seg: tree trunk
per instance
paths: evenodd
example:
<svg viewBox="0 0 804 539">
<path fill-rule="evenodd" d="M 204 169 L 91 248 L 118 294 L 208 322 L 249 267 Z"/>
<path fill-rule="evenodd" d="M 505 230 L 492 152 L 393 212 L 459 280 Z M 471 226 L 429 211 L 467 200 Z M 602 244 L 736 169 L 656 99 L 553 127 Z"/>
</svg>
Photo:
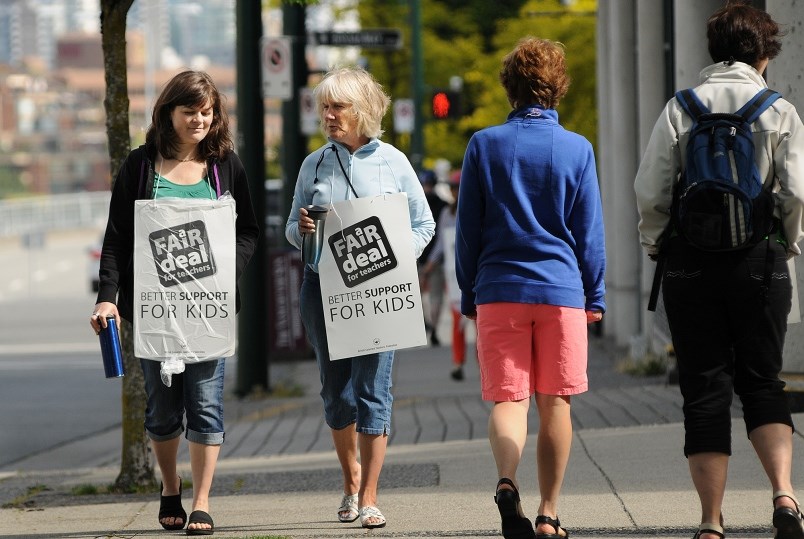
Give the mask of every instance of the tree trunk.
<svg viewBox="0 0 804 539">
<path fill-rule="evenodd" d="M 101 13 L 100 17 L 106 88 L 104 103 L 106 114 L 106 124 L 112 181 L 130 150 L 129 117 L 129 103 L 127 87 L 126 35 L 126 16 L 134 0 L 101 0 Z M 146 403 L 143 375 L 139 362 L 133 352 L 133 327 L 125 322 L 121 329 L 121 342 L 126 373 L 122 386 L 122 436 L 121 469 L 114 485 L 116 489 L 128 492 L 156 485 L 150 451 L 150 445 L 143 428 Z"/>
</svg>

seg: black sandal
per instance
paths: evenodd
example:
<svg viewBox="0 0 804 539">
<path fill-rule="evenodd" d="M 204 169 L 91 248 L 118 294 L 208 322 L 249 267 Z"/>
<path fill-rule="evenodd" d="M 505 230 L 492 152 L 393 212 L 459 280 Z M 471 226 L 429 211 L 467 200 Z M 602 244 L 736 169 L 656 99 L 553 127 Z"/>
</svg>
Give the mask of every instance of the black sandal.
<svg viewBox="0 0 804 539">
<path fill-rule="evenodd" d="M 522 512 L 519 493 L 513 482 L 507 478 L 501 478 L 498 483 L 496 492 L 494 498 L 501 516 L 502 530 L 502 534 L 505 539 L 535 539 L 535 533 L 530 521 Z M 508 485 L 512 489 L 499 489 L 503 485 Z"/>
<path fill-rule="evenodd" d="M 800 539 L 804 538 L 804 517 L 801 512 L 798 502 L 794 495 L 790 492 L 784 491 L 776 491 L 773 495 L 774 506 L 777 498 L 783 497 L 787 497 L 791 499 L 795 505 L 795 509 L 788 507 L 783 507 L 775 508 L 773 513 L 772 520 L 773 525 L 776 530 L 774 537 L 776 539 Z"/>
<path fill-rule="evenodd" d="M 162 495 L 163 485 L 160 481 L 160 507 L 158 517 L 159 522 L 162 527 L 167 530 L 179 530 L 183 529 L 187 521 L 187 515 L 183 508 L 181 503 L 182 489 L 181 479 L 179 476 L 179 494 L 167 496 Z M 174 524 L 166 524 L 162 522 L 163 519 L 174 517 Z M 176 524 L 175 520 L 181 518 L 181 524 Z"/>
<path fill-rule="evenodd" d="M 694 535 L 692 539 L 700 539 L 700 537 L 703 533 L 717 535 L 721 539 L 725 539 L 725 532 L 723 528 L 722 521 L 723 519 L 721 514 L 721 524 L 719 525 L 715 523 L 702 523 L 699 528 Z"/>
<path fill-rule="evenodd" d="M 565 539 L 569 538 L 569 533 L 566 529 L 562 528 L 558 518 L 554 519 L 545 515 L 538 515 L 535 520 L 535 525 L 543 524 L 547 524 L 553 527 L 556 533 L 536 533 L 536 539 Z M 563 536 L 559 533 L 562 529 L 565 533 Z"/>
<path fill-rule="evenodd" d="M 196 510 L 191 512 L 189 519 L 188 526 L 191 524 L 200 524 L 198 523 L 208 524 L 210 528 L 191 529 L 188 527 L 185 534 L 189 536 L 202 535 L 212 535 L 214 532 L 214 524 L 212 518 L 206 511 Z"/>
</svg>

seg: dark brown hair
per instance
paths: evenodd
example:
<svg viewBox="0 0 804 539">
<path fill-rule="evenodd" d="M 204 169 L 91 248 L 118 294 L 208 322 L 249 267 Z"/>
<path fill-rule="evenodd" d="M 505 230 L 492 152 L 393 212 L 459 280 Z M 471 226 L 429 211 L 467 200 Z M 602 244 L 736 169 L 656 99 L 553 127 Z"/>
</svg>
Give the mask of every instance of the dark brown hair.
<svg viewBox="0 0 804 539">
<path fill-rule="evenodd" d="M 565 55 L 563 45 L 546 39 L 527 37 L 520 41 L 517 45 L 502 61 L 503 65 L 499 75 L 500 80 L 506 91 L 509 102 L 515 109 L 530 104 L 537 104 L 547 108 L 556 108 L 568 91 L 570 80 L 566 72 Z"/>
<path fill-rule="evenodd" d="M 175 158 L 178 147 L 178 138 L 172 126 L 171 114 L 177 106 L 198 107 L 209 104 L 213 112 L 212 122 L 208 134 L 198 145 L 198 157 L 207 160 L 212 159 L 221 160 L 234 150 L 228 117 L 222 97 L 208 73 L 200 71 L 184 71 L 174 76 L 165 86 L 154 105 L 151 124 L 146 132 L 146 144 L 151 147 L 155 147 L 164 158 Z"/>
<path fill-rule="evenodd" d="M 764 11 L 740 1 L 729 1 L 726 5 L 717 11 L 709 18 L 707 26 L 708 49 L 713 62 L 731 62 L 738 61 L 754 66 L 763 59 L 771 60 L 777 56 L 781 50 L 780 36 L 784 35 L 777 23 Z"/>
</svg>

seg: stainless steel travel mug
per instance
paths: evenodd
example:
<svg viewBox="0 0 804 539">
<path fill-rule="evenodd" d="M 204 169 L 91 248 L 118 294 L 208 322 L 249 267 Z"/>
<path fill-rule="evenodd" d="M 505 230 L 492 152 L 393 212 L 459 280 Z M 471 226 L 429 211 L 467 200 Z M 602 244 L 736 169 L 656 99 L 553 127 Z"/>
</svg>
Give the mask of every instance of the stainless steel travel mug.
<svg viewBox="0 0 804 539">
<path fill-rule="evenodd" d="M 329 209 L 326 207 L 315 205 L 305 206 L 307 213 L 315 222 L 315 232 L 302 235 L 302 259 L 305 264 L 317 264 L 320 259 L 324 243 L 324 227 L 327 214 Z"/>
<path fill-rule="evenodd" d="M 125 372 L 124 366 L 124 362 L 117 325 L 114 316 L 107 316 L 107 328 L 101 327 L 99 337 L 105 374 L 107 378 L 116 378 L 124 376 Z"/>
</svg>

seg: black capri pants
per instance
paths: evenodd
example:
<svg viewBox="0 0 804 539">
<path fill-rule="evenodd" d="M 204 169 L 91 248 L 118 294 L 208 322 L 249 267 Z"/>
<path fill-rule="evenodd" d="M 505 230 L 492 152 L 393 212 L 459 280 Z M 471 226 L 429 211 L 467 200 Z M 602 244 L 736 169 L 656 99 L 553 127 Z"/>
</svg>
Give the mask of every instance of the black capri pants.
<svg viewBox="0 0 804 539">
<path fill-rule="evenodd" d="M 780 374 L 792 288 L 786 260 L 786 249 L 774 239 L 775 235 L 748 250 L 730 253 L 706 253 L 689 246 L 678 237 L 669 240 L 663 283 L 663 298 L 678 364 L 680 390 L 682 394 L 685 432 L 684 455 L 708 452 L 731 454 L 731 420 L 730 409 L 734 392 L 741 400 L 747 434 L 764 424 L 781 423 L 794 427 Z M 771 271 L 766 279 L 766 267 Z"/>
</svg>

